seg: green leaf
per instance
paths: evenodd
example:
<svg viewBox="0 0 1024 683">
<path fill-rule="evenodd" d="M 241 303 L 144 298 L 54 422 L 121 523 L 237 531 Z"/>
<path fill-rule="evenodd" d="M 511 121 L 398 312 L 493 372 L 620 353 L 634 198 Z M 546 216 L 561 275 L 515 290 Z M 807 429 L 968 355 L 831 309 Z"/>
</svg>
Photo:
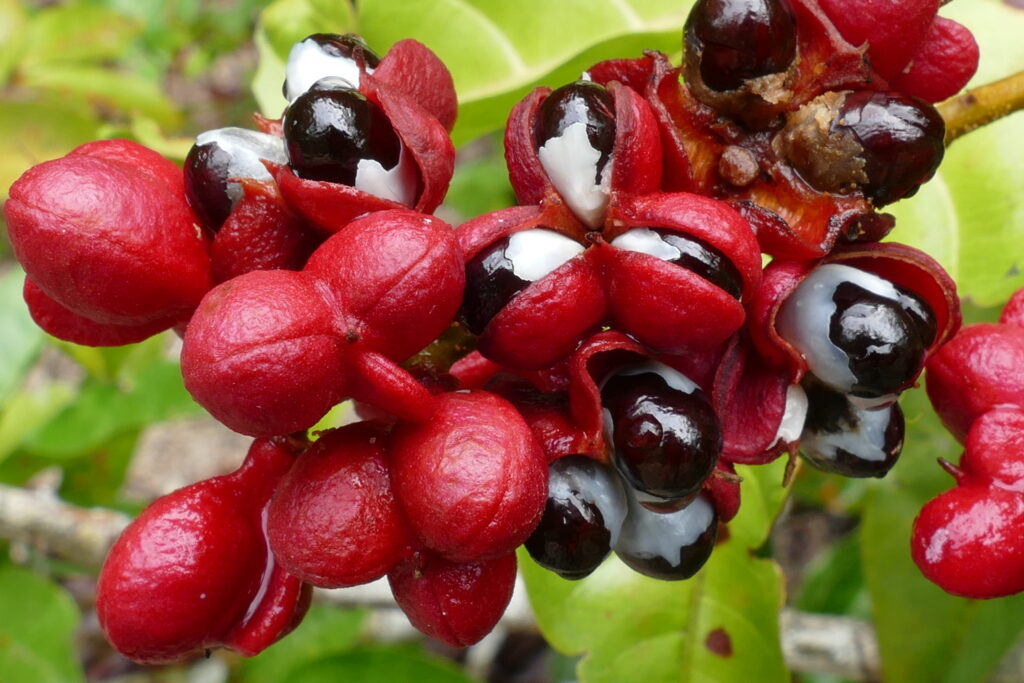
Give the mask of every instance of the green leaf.
<svg viewBox="0 0 1024 683">
<path fill-rule="evenodd" d="M 0 329 L 3 333 L 0 337 L 0 358 L 4 359 L 0 367 L 0 401 L 10 394 L 21 381 L 30 364 L 36 359 L 42 347 L 44 335 L 32 320 L 23 301 L 22 292 L 24 276 L 20 269 L 13 268 L 0 278 Z"/>
<path fill-rule="evenodd" d="M 65 683 L 84 680 L 73 647 L 73 636 L 79 622 L 79 613 L 72 599 L 58 586 L 25 569 L 8 566 L 0 566 L 0 638 L 0 681 L 31 681 L 35 683 Z"/>
<path fill-rule="evenodd" d="M 434 50 L 452 72 L 461 107 L 453 137 L 457 145 L 502 127 L 512 106 L 537 84 L 558 85 L 578 78 L 581 71 L 595 62 L 612 57 L 640 57 L 644 48 L 674 52 L 679 51 L 682 27 L 692 2 L 673 0 L 519 0 L 408 0 L 399 4 L 383 0 L 363 0 L 358 3 L 358 26 L 365 39 L 382 54 L 395 41 L 412 36 Z"/>
<path fill-rule="evenodd" d="M 707 565 L 691 580 L 679 582 L 658 581 L 635 573 L 615 558 L 608 560 L 591 576 L 579 582 L 567 581 L 533 563 L 525 553 L 521 553 L 521 568 L 540 628 L 553 647 L 568 655 L 586 653 L 579 666 L 580 680 L 588 682 L 642 680 L 654 683 L 727 680 L 785 681 L 789 680 L 780 651 L 777 615 L 782 603 L 782 580 L 777 568 L 772 561 L 756 558 L 751 552 L 763 543 L 786 495 L 781 485 L 785 462 L 777 461 L 770 465 L 755 468 L 741 467 L 743 504 L 739 514 L 729 525 L 729 539 L 717 545 Z"/>
<path fill-rule="evenodd" d="M 180 123 L 180 116 L 175 105 L 166 94 L 160 84 L 132 73 L 101 66 L 73 64 L 45 64 L 22 71 L 23 82 L 30 87 L 51 91 L 59 96 L 85 100 L 101 104 L 130 113 L 151 117 L 162 125 L 173 126 Z"/>
<path fill-rule="evenodd" d="M 141 429 L 152 422 L 199 414 L 201 410 L 184 388 L 178 363 L 161 361 L 145 368 L 129 381 L 112 382 L 90 379 L 83 385 L 79 399 L 25 441 L 23 447 L 34 455 L 56 459 L 68 459 L 87 455 L 112 438 L 125 432 Z"/>
<path fill-rule="evenodd" d="M 112 10 L 93 4 L 79 2 L 48 7 L 34 16 L 28 27 L 21 64 L 26 67 L 38 65 L 74 62 L 99 62 L 119 59 L 131 42 L 139 36 L 142 30 L 141 23 Z"/>
<path fill-rule="evenodd" d="M 344 654 L 314 662 L 293 672 L 288 680 L 294 683 L 336 683 L 341 680 L 347 683 L 378 683 L 382 681 L 415 681 L 419 683 L 468 683 L 473 680 L 464 675 L 452 661 L 428 655 L 419 648 L 412 646 L 381 646 L 363 648 Z"/>
<path fill-rule="evenodd" d="M 78 103 L 61 102 L 47 98 L 32 102 L 11 102 L 0 100 L 0 201 L 6 199 L 9 186 L 30 167 L 44 161 L 62 156 L 75 147 L 93 139 L 99 126 L 99 120 Z"/>
<path fill-rule="evenodd" d="M 865 618 L 870 617 L 860 554 L 859 533 L 854 531 L 824 550 L 808 567 L 799 588 L 799 592 L 793 603 L 799 609 L 806 612 L 842 615 L 853 615 Z"/>
<path fill-rule="evenodd" d="M 242 683 L 274 683 L 292 679 L 293 672 L 303 666 L 353 649 L 358 643 L 361 630 L 367 614 L 366 610 L 349 610 L 320 605 L 313 605 L 300 625 L 295 631 L 257 656 L 241 662 L 238 672 Z"/>
<path fill-rule="evenodd" d="M 454 210 L 463 221 L 486 213 L 516 204 L 515 196 L 508 179 L 508 172 L 502 155 L 493 148 L 499 146 L 501 141 L 495 141 L 488 149 L 489 153 L 465 162 L 458 163 L 445 199 L 445 207 Z"/>
<path fill-rule="evenodd" d="M 4 402 L 0 411 L 0 463 L 7 459 L 14 451 L 22 445 L 28 436 L 50 422 L 76 398 L 77 394 L 74 388 L 62 382 L 53 382 L 16 394 Z"/>
<path fill-rule="evenodd" d="M 21 56 L 23 48 L 24 31 L 28 18 L 22 3 L 17 0 L 0 0 L 0 84 L 6 83 L 12 69 Z"/>
<path fill-rule="evenodd" d="M 953 486 L 953 481 L 934 461 L 939 456 L 957 462 L 961 447 L 947 434 L 928 404 L 923 389 L 906 392 L 901 402 L 907 419 L 907 436 L 903 456 L 887 477 L 872 486 L 861 522 L 861 554 L 883 661 L 884 679 L 958 682 L 984 681 L 1024 628 L 1024 596 L 986 601 L 972 601 L 948 595 L 921 575 L 910 556 L 911 523 L 925 502 L 938 493 Z"/>
<path fill-rule="evenodd" d="M 936 177 L 915 196 L 892 207 L 898 223 L 891 239 L 918 246 L 939 260 L 957 282 L 960 295 L 981 306 L 994 306 L 1003 302 L 1024 283 L 1024 196 L 1019 190 L 1024 184 L 1024 117 L 1018 114 L 981 128 L 952 143 Z M 979 70 L 970 85 L 980 85 L 1024 69 L 1024 12 L 998 0 L 952 3 L 942 12 L 971 28 L 982 48 Z"/>
<path fill-rule="evenodd" d="M 260 109 L 265 115 L 275 118 L 280 116 L 286 105 L 282 90 L 285 74 L 285 63 L 292 45 L 313 33 L 343 33 L 356 31 L 356 21 L 352 3 L 347 0 L 274 0 L 261 13 L 255 37 L 259 58 L 259 65 L 252 84 L 252 89 Z"/>
</svg>

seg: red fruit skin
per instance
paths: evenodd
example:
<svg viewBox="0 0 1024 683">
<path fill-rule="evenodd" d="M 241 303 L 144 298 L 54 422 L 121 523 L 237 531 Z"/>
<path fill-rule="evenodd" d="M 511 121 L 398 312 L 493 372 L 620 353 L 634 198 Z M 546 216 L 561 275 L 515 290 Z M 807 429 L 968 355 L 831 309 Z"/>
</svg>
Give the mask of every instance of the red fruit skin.
<svg viewBox="0 0 1024 683">
<path fill-rule="evenodd" d="M 251 271 L 279 269 L 300 270 L 313 252 L 324 240 L 324 236 L 311 230 L 288 209 L 274 183 L 245 179 L 239 181 L 244 189 L 244 197 L 234 208 L 214 237 L 210 246 L 211 267 L 214 280 L 219 283 Z"/>
<path fill-rule="evenodd" d="M 309 604 L 299 580 L 276 567 L 264 537 L 261 518 L 272 491 L 294 460 L 293 448 L 281 442 L 262 440 L 253 443 L 246 460 L 237 472 L 190 485 L 155 501 L 123 532 L 110 551 L 100 574 L 97 591 L 97 613 L 107 638 L 118 651 L 137 662 L 151 664 L 171 662 L 201 650 L 225 645 L 251 656 L 265 648 L 291 628 Z"/>
<path fill-rule="evenodd" d="M 605 267 L 610 324 L 656 350 L 671 353 L 715 347 L 741 327 L 746 314 L 741 302 L 718 286 L 687 269 L 648 254 L 610 247 L 600 247 L 599 251 Z M 703 241 L 723 253 L 740 272 L 743 300 L 749 300 L 759 283 L 761 274 L 760 249 L 748 223 L 726 204 L 710 198 L 685 193 L 651 194 L 624 200 L 609 211 L 609 224 L 604 231 L 607 242 L 634 227 L 668 228 Z"/>
<path fill-rule="evenodd" d="M 929 29 L 938 10 L 939 0 L 902 0 L 896 3 L 889 0 L 818 0 L 822 8 L 846 40 L 857 46 L 867 44 L 867 53 L 872 65 L 879 74 L 890 80 L 896 77 L 913 56 L 928 34 Z"/>
<path fill-rule="evenodd" d="M 1007 325 L 984 323 L 967 326 L 927 360 L 926 389 L 932 404 L 943 423 L 958 441 L 963 442 L 973 422 L 992 408 L 1004 404 L 1024 406 L 1024 334 L 1024 328 Z"/>
<path fill-rule="evenodd" d="M 101 324 L 139 328 L 160 321 L 163 330 L 188 317 L 212 283 L 205 241 L 185 200 L 180 168 L 155 153 L 127 140 L 94 142 L 79 148 L 64 157 L 32 167 L 13 184 L 4 208 L 12 247 L 30 279 L 48 297 L 72 313 Z"/>
<path fill-rule="evenodd" d="M 457 99 L 451 74 L 440 59 L 427 47 L 414 39 L 405 39 L 394 43 L 369 78 L 387 83 L 405 93 L 437 119 L 448 132 L 452 131 L 457 115 Z"/>
<path fill-rule="evenodd" d="M 454 562 L 472 562 L 494 558 L 511 552 L 526 539 L 540 521 L 547 496 L 547 469 L 545 456 L 525 421 L 510 403 L 492 394 L 478 391 L 438 395 L 432 420 L 421 423 L 399 423 L 389 446 L 393 489 L 420 543 Z"/>
<path fill-rule="evenodd" d="M 999 322 L 1003 324 L 1014 325 L 1020 327 L 1024 327 L 1024 289 L 1016 291 L 1004 307 Z"/>
<path fill-rule="evenodd" d="M 345 357 L 343 340 L 334 333 L 335 312 L 307 274 L 288 271 L 254 271 L 217 286 L 204 299 L 186 330 L 180 363 L 186 388 L 201 405 L 226 426 L 241 433 L 256 436 L 290 433 L 308 428 L 344 397 Z"/>
<path fill-rule="evenodd" d="M 510 553 L 488 560 L 471 563 L 454 563 L 434 554 L 425 552 L 400 565 L 388 575 L 389 583 L 397 603 L 415 627 L 427 635 L 452 647 L 463 648 L 478 642 L 493 629 L 500 619 L 511 598 L 514 586 L 517 566 L 515 554 Z"/>
<path fill-rule="evenodd" d="M 203 301 L 186 332 L 181 360 L 186 387 L 197 401 L 230 428 L 255 437 L 289 433 L 310 428 L 336 403 L 351 396 L 405 419 L 427 419 L 431 409 L 430 393 L 395 363 L 425 346 L 448 327 L 461 301 L 464 276 L 461 256 L 452 230 L 442 221 L 407 210 L 375 213 L 357 221 L 325 242 L 312 257 L 303 271 L 254 271 L 218 286 Z"/>
<path fill-rule="evenodd" d="M 994 486 L 1024 494 L 1024 406 L 1001 406 L 992 409 L 973 421 L 964 443 L 965 449 L 959 465 L 965 478 L 979 485 Z"/>
<path fill-rule="evenodd" d="M 1024 496 L 995 486 L 959 486 L 928 502 L 915 520 L 911 540 L 912 557 L 924 576 L 949 593 L 965 597 L 986 599 L 1011 595 L 1024 590 L 1024 536 L 1019 532 L 1024 526 Z"/>
<path fill-rule="evenodd" d="M 970 30 L 957 22 L 937 16 L 929 29 L 924 41 L 907 66 L 892 82 L 893 88 L 932 102 L 938 102 L 954 95 L 964 87 L 977 70 L 980 54 L 977 42 Z"/>
<path fill-rule="evenodd" d="M 362 422 L 326 432 L 300 457 L 278 487 L 268 509 L 267 530 L 271 549 L 282 566 L 292 574 L 313 585 L 329 588 L 358 585 L 385 576 L 409 550 L 411 538 L 392 491 L 385 456 L 386 430 L 379 424 Z"/>
<path fill-rule="evenodd" d="M 352 222 L 346 229 L 326 242 L 309 260 L 306 271 L 321 282 L 334 295 L 343 311 L 343 333 L 349 341 L 355 336 L 366 346 L 392 359 L 402 360 L 420 350 L 447 329 L 461 304 L 465 275 L 460 249 L 453 230 L 439 219 L 406 209 L 376 213 Z"/>
<path fill-rule="evenodd" d="M 23 289 L 23 296 L 33 320 L 46 332 L 65 341 L 88 346 L 117 346 L 139 342 L 163 331 L 176 322 L 176 317 L 169 320 L 158 320 L 138 325 L 119 325 L 99 323 L 89 318 L 76 314 L 49 297 L 27 277 Z"/>
</svg>

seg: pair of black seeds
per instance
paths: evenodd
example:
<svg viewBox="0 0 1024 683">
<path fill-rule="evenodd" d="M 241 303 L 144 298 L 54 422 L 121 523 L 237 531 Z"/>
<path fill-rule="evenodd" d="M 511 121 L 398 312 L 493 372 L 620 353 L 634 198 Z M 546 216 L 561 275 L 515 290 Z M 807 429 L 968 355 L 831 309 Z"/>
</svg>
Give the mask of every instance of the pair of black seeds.
<svg viewBox="0 0 1024 683">
<path fill-rule="evenodd" d="M 626 516 L 643 517 L 665 513 L 683 517 L 718 462 L 722 446 L 720 421 L 700 388 L 687 392 L 671 386 L 662 374 L 654 370 L 613 374 L 604 384 L 601 394 L 611 436 L 613 470 L 585 456 L 565 456 L 549 465 L 550 493 L 540 524 L 525 544 L 532 557 L 542 566 L 566 578 L 579 579 L 593 572 L 610 552 L 613 537 Z M 679 547 L 679 561 L 673 561 L 663 556 L 661 539 L 631 538 L 616 550 L 625 563 L 642 573 L 664 579 L 688 579 L 704 564 L 713 546 L 717 524 L 715 515 L 696 538 Z M 634 520 L 626 534 L 656 533 L 644 519 Z M 627 504 L 622 485 L 629 487 L 632 501 Z M 649 552 L 630 552 L 629 548 L 647 548 Z M 671 518 L 651 517 L 661 523 Z"/>
</svg>

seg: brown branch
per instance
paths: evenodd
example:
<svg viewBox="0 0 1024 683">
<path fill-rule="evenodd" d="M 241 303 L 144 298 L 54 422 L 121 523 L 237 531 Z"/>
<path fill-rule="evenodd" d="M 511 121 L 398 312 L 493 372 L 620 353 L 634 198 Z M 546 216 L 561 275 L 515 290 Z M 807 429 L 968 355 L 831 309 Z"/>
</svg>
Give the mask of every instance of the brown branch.
<svg viewBox="0 0 1024 683">
<path fill-rule="evenodd" d="M 945 142 L 947 146 L 958 138 L 980 127 L 1024 108 L 1024 70 L 1001 80 L 975 88 L 937 105 L 939 111 L 946 123 L 946 131 Z"/>
</svg>

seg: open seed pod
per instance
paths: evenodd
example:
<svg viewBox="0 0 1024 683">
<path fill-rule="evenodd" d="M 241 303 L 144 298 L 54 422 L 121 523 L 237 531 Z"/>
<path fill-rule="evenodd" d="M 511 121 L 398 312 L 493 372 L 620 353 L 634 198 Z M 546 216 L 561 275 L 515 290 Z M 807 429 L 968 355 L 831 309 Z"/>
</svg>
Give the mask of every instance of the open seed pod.
<svg viewBox="0 0 1024 683">
<path fill-rule="evenodd" d="M 660 184 L 662 162 L 656 122 L 649 106 L 637 92 L 618 82 L 607 83 L 607 87 L 595 81 L 582 80 L 553 91 L 547 88 L 536 88 L 510 112 L 505 135 L 506 158 L 511 183 L 521 204 L 539 204 L 543 201 L 565 203 L 581 221 L 592 229 L 600 229 L 609 202 L 617 194 L 645 194 L 656 190 Z"/>
</svg>

